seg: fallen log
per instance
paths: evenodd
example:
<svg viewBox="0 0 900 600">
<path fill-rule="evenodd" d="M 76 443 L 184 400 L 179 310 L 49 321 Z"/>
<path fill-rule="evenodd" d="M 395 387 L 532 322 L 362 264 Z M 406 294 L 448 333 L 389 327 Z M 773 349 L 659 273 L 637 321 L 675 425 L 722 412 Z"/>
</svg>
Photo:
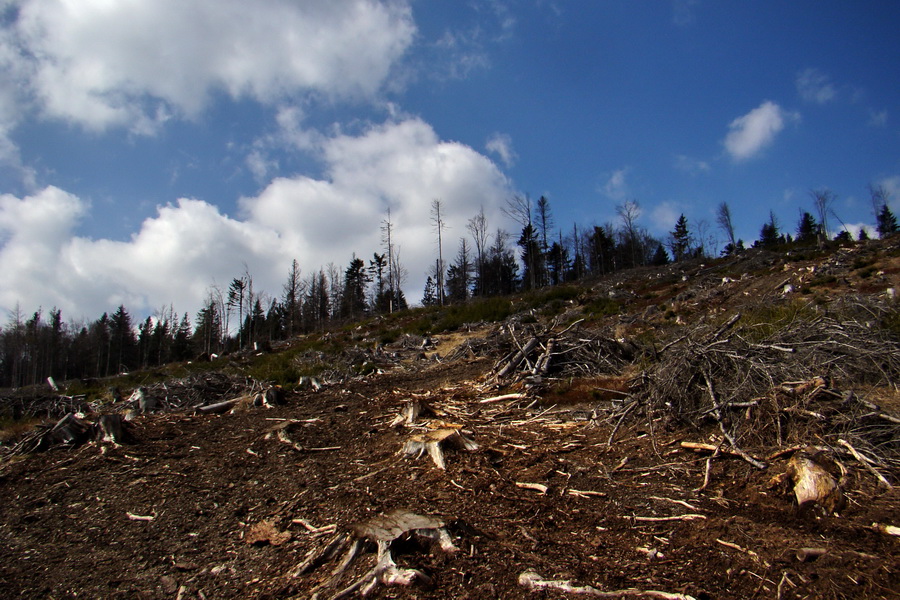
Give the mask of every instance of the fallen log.
<svg viewBox="0 0 900 600">
<path fill-rule="evenodd" d="M 230 400 L 208 405 L 195 407 L 196 412 L 202 414 L 221 414 L 227 412 L 232 409 L 238 404 L 240 399 L 234 399 Z"/>
<path fill-rule="evenodd" d="M 495 380 L 499 380 L 505 377 L 516 369 L 527 357 L 534 349 L 538 345 L 539 341 L 537 337 L 532 337 L 519 351 L 515 353 L 511 359 L 498 371 L 494 377 Z"/>
<path fill-rule="evenodd" d="M 547 344 L 545 352 L 539 357 L 532 371 L 532 375 L 538 376 L 539 375 L 546 375 L 549 369 L 550 363 L 556 349 L 558 343 L 556 339 L 550 339 Z"/>
</svg>

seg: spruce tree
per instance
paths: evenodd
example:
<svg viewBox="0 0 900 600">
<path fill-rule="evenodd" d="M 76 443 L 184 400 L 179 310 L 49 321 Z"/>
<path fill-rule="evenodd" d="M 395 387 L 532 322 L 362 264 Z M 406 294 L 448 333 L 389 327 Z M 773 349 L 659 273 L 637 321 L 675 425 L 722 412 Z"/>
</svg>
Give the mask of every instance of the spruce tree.
<svg viewBox="0 0 900 600">
<path fill-rule="evenodd" d="M 883 204 L 881 209 L 877 216 L 877 223 L 876 228 L 880 238 L 884 238 L 898 232 L 898 223 L 895 216 L 886 203 Z"/>
<path fill-rule="evenodd" d="M 773 212 L 770 211 L 769 221 L 762 225 L 759 239 L 753 246 L 766 247 L 770 247 L 781 243 L 783 240 L 780 235 L 778 222 Z"/>
<path fill-rule="evenodd" d="M 652 264 L 655 266 L 661 266 L 665 265 L 669 263 L 669 258 L 661 242 L 657 247 L 657 248 L 652 260 Z"/>
<path fill-rule="evenodd" d="M 809 212 L 803 211 L 798 224 L 796 241 L 802 243 L 812 242 L 816 241 L 820 228 L 814 217 Z"/>
<path fill-rule="evenodd" d="M 669 246 L 675 261 L 679 261 L 689 256 L 691 242 L 687 219 L 682 213 L 675 226 L 675 228 L 670 234 Z"/>
<path fill-rule="evenodd" d="M 341 310 L 341 317 L 353 319 L 363 316 L 366 311 L 366 300 L 365 295 L 366 285 L 370 280 L 367 274 L 365 262 L 354 254 L 350 264 L 345 271 Z"/>
<path fill-rule="evenodd" d="M 422 301 L 422 305 L 426 307 L 435 305 L 437 303 L 436 292 L 436 287 L 432 277 L 428 276 L 425 283 Z"/>
</svg>

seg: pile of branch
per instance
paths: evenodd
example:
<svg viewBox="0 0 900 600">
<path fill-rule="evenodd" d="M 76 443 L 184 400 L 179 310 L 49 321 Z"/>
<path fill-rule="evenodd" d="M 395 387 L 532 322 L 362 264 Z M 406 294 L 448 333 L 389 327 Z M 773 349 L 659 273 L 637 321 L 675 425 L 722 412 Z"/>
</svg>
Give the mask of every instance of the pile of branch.
<svg viewBox="0 0 900 600">
<path fill-rule="evenodd" d="M 211 372 L 200 374 L 195 374 L 183 379 L 176 379 L 140 387 L 124 402 L 115 407 L 122 412 L 130 409 L 142 412 L 157 410 L 176 410 L 195 409 L 202 406 L 213 405 L 227 400 L 244 396 L 264 390 L 265 386 L 261 383 L 245 377 L 231 376 L 218 372 Z"/>
<path fill-rule="evenodd" d="M 487 356 L 493 354 L 496 350 L 496 342 L 490 338 L 476 337 L 478 338 L 470 338 L 455 348 L 441 359 L 450 362 L 463 359 L 472 359 Z"/>
<path fill-rule="evenodd" d="M 10 412 L 15 419 L 42 417 L 53 418 L 60 418 L 68 413 L 89 412 L 97 411 L 98 406 L 94 403 L 88 402 L 85 395 L 69 395 L 49 393 L 35 397 L 13 396 L 0 398 L 0 406 Z"/>
<path fill-rule="evenodd" d="M 95 440 L 117 444 L 131 441 L 126 421 L 118 414 L 97 415 L 95 420 L 90 421 L 73 413 L 69 413 L 52 425 L 40 425 L 14 445 L 10 450 L 11 456 L 42 452 L 54 447 L 75 448 L 91 440 Z"/>
<path fill-rule="evenodd" d="M 658 353 L 658 362 L 647 373 L 646 383 L 635 399 L 648 410 L 648 417 L 662 416 L 677 419 L 701 429 L 705 422 L 716 424 L 728 446 L 757 467 L 765 466 L 742 451 L 741 446 L 765 446 L 804 445 L 815 439 L 825 440 L 835 451 L 847 452 L 839 443 L 840 439 L 859 449 L 880 468 L 900 469 L 900 418 L 881 409 L 877 404 L 836 386 L 845 381 L 848 385 L 892 386 L 900 375 L 900 342 L 886 330 L 872 326 L 884 309 L 875 304 L 852 304 L 830 307 L 829 313 L 811 319 L 795 317 L 778 323 L 741 323 L 740 313 L 718 327 L 701 328 L 664 346 Z"/>
<path fill-rule="evenodd" d="M 488 380 L 496 384 L 507 384 L 526 379 L 538 382 L 543 377 L 550 375 L 564 377 L 604 374 L 618 374 L 627 365 L 633 361 L 638 350 L 637 346 L 627 341 L 615 339 L 597 332 L 584 330 L 579 327 L 582 321 L 577 321 L 559 331 L 554 331 L 559 325 L 555 322 L 542 331 L 528 330 L 518 333 L 512 324 L 508 324 L 507 331 L 512 348 L 494 365 Z"/>
</svg>

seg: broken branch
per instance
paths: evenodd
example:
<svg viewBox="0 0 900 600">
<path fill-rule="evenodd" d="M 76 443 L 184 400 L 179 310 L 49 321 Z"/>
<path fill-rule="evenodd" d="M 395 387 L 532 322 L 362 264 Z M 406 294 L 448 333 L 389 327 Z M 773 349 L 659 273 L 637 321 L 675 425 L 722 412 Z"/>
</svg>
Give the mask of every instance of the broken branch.
<svg viewBox="0 0 900 600">
<path fill-rule="evenodd" d="M 553 589 L 578 594 L 582 594 L 602 598 L 620 598 L 624 596 L 635 597 L 645 597 L 663 600 L 696 600 L 691 595 L 677 594 L 653 590 L 641 590 L 632 588 L 605 592 L 594 587 L 576 585 L 570 580 L 548 580 L 533 571 L 526 571 L 519 575 L 518 581 L 520 585 L 530 590 Z"/>
<path fill-rule="evenodd" d="M 850 443 L 843 439 L 838 439 L 838 443 L 847 448 L 857 461 L 859 462 L 877 478 L 886 488 L 890 489 L 893 487 L 890 483 L 874 466 L 872 460 L 859 453 Z"/>
</svg>

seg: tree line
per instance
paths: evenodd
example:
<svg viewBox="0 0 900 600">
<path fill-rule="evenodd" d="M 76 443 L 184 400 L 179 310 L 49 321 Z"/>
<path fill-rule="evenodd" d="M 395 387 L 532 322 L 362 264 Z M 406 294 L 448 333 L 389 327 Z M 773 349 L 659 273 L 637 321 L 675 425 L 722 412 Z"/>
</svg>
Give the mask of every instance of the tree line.
<svg viewBox="0 0 900 600">
<path fill-rule="evenodd" d="M 201 308 L 192 319 L 188 313 L 178 314 L 171 305 L 136 323 L 123 305 L 91 322 L 64 321 L 60 310 L 54 307 L 45 315 L 41 307 L 28 316 L 17 306 L 9 313 L 7 324 L 0 329 L 0 387 L 19 387 L 43 382 L 49 377 L 59 380 L 94 378 L 261 346 L 342 323 L 405 309 L 408 305 L 402 287 L 408 277 L 394 242 L 394 230 L 389 211 L 381 226 L 381 249 L 366 260 L 353 254 L 347 267 L 328 265 L 304 276 L 297 260 L 293 260 L 278 296 L 256 290 L 248 267 L 225 288 L 211 286 Z M 501 296 L 606 275 L 619 270 L 712 256 L 724 240 L 723 257 L 744 251 L 744 241 L 736 238 L 729 205 L 723 202 L 716 209 L 716 228 L 702 221 L 691 224 L 682 213 L 664 240 L 654 237 L 640 224 L 641 208 L 635 199 L 616 206 L 616 221 L 581 229 L 576 223 L 568 232 L 556 227 L 549 200 L 517 196 L 508 201 L 503 210 L 519 227 L 517 237 L 500 227 L 492 230 L 483 209 L 469 220 L 448 263 L 444 261 L 444 204 L 440 199 L 432 201 L 431 219 L 436 243 L 435 262 L 427 277 L 420 304 L 428 307 L 463 302 L 474 297 Z M 829 240 L 829 218 L 839 219 L 832 208 L 836 196 L 828 190 L 811 191 L 814 212 L 801 211 L 794 234 L 784 230 L 772 212 L 752 246 L 774 249 L 798 244 L 853 243 L 847 227 Z M 897 219 L 888 206 L 889 195 L 885 188 L 869 186 L 878 236 L 890 236 L 898 231 Z M 864 228 L 858 238 L 867 238 Z"/>
</svg>

